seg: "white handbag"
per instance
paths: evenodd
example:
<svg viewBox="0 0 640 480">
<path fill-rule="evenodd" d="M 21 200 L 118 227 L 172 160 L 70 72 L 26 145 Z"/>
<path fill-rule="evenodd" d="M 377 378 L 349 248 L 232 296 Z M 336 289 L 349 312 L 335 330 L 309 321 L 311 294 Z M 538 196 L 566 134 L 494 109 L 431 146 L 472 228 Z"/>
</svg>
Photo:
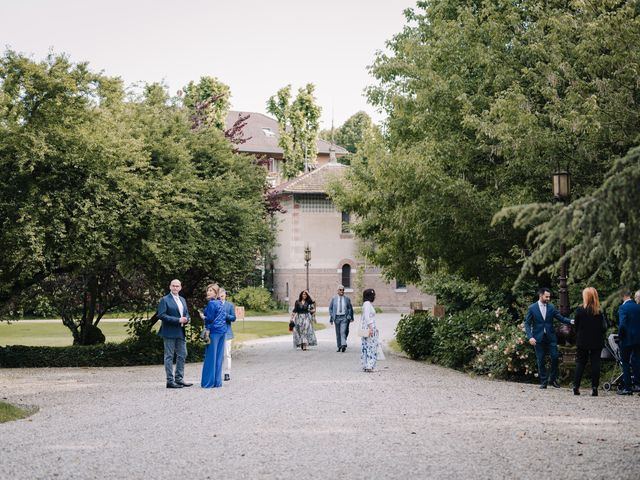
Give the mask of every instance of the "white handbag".
<svg viewBox="0 0 640 480">
<path fill-rule="evenodd" d="M 360 327 L 357 332 L 357 335 L 360 337 L 370 337 L 370 332 L 369 328 L 364 328 Z"/>
<path fill-rule="evenodd" d="M 360 337 L 370 337 L 371 332 L 370 331 L 364 317 L 364 311 L 362 314 L 360 327 L 358 328 L 357 335 Z"/>
</svg>

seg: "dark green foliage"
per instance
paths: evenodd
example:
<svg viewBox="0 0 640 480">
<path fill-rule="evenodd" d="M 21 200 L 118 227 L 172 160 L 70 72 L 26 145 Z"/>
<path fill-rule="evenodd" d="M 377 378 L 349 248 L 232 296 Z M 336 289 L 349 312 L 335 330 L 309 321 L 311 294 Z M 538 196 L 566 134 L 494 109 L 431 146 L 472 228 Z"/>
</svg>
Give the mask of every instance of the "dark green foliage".
<svg viewBox="0 0 640 480">
<path fill-rule="evenodd" d="M 489 326 L 497 320 L 494 311 L 488 311 L 477 308 L 471 308 L 453 315 L 449 315 L 436 321 L 433 328 L 433 337 L 432 360 L 441 365 L 452 368 L 463 368 L 476 356 L 476 350 L 473 344 L 473 334 L 486 331 Z"/>
<path fill-rule="evenodd" d="M 33 368 L 56 367 L 110 367 L 144 365 L 158 365 L 163 363 L 163 343 L 161 338 L 156 336 L 156 341 L 145 343 L 127 341 L 120 343 L 107 343 L 99 345 L 87 346 L 48 347 L 14 346 L 0 347 L 0 368 Z M 187 362 L 199 362 L 203 360 L 204 354 L 204 347 L 202 343 L 189 343 L 187 347 L 188 353 Z"/>
<path fill-rule="evenodd" d="M 251 310 L 259 312 L 263 312 L 267 311 L 273 307 L 271 295 L 268 290 L 260 287 L 247 287 L 240 290 L 235 294 L 233 295 L 232 299 L 235 304 L 239 306 L 244 306 L 246 310 Z"/>
<path fill-rule="evenodd" d="M 583 285 L 596 285 L 602 299 L 608 298 L 609 305 L 619 300 L 619 288 L 635 289 L 640 283 L 640 224 L 638 212 L 640 201 L 640 147 L 629 151 L 627 155 L 615 160 L 602 185 L 591 193 L 580 198 L 566 206 L 547 204 L 532 204 L 508 208 L 496 215 L 495 221 L 513 217 L 515 226 L 522 228 L 531 228 L 529 238 L 534 248 L 532 253 L 525 259 L 519 281 L 526 279 L 528 274 L 538 269 L 548 272 L 556 272 L 562 260 L 568 260 L 572 284 L 579 282 Z M 562 241 L 568 246 L 566 256 L 558 259 L 558 246 Z"/>
<path fill-rule="evenodd" d="M 477 281 L 466 281 L 455 275 L 448 275 L 440 273 L 423 275 L 423 284 L 421 285 L 423 289 L 435 295 L 439 304 L 445 306 L 446 314 L 454 314 L 458 312 L 464 311 L 472 306 L 483 308 L 491 308 L 495 309 L 501 302 L 488 288 Z"/>
<path fill-rule="evenodd" d="M 374 138 L 355 153 L 347 183 L 331 192 L 340 209 L 350 211 L 360 220 L 353 231 L 362 239 L 367 260 L 381 267 L 387 276 L 420 284 L 424 274 L 440 272 L 488 287 L 490 292 L 509 292 L 520 272 L 523 262 L 532 263 L 525 232 L 506 222 L 491 222 L 495 214 L 505 207 L 548 201 L 551 197 L 550 173 L 559 168 L 571 170 L 573 199 L 583 197 L 598 188 L 614 161 L 640 142 L 640 92 L 637 81 L 640 64 L 640 24 L 635 2 L 613 2 L 584 5 L 573 2 L 462 2 L 455 0 L 417 1 L 417 8 L 406 11 L 408 25 L 388 42 L 388 51 L 379 53 L 370 70 L 379 83 L 368 90 L 369 100 L 388 114 L 384 142 Z M 565 217 L 567 225 L 581 226 L 574 234 L 584 240 L 584 252 L 591 251 L 586 277 L 601 270 L 605 254 L 598 248 L 587 248 L 599 242 L 598 228 L 585 228 L 578 211 L 573 218 Z M 640 258 L 631 244 L 638 236 L 614 231 L 622 219 L 608 215 L 614 242 L 602 242 L 601 246 L 620 250 L 616 258 Z M 555 263 L 560 254 L 550 246 L 564 235 L 556 228 L 541 262 L 526 271 L 529 280 L 538 280 L 539 270 Z M 628 189 L 622 192 L 630 202 L 609 203 L 602 211 L 623 208 L 630 212 L 637 210 Z M 559 209 L 539 210 L 535 225 Z M 640 271 L 632 261 L 626 271 Z M 539 280 L 549 280 L 547 271 Z"/>
<path fill-rule="evenodd" d="M 143 311 L 147 305 L 154 304 L 174 277 L 183 280 L 183 293 L 190 303 L 203 294 L 200 289 L 212 278 L 231 289 L 237 287 L 255 267 L 255 257 L 268 248 L 272 238 L 262 196 L 265 185 L 265 171 L 253 158 L 237 154 L 221 129 L 229 89 L 209 78 L 187 87 L 186 107 L 179 98 L 170 98 L 162 84 L 147 85 L 140 95 L 126 99 L 121 80 L 90 72 L 87 64 L 73 64 L 63 55 L 51 54 L 41 63 L 10 51 L 0 58 L 0 170 L 5 171 L 0 189 L 0 316 L 45 306 L 60 316 L 73 335 L 75 345 L 99 342 L 98 325 L 105 313 L 115 311 Z M 203 114 L 212 115 L 193 129 L 193 104 L 218 91 L 220 104 L 210 105 Z"/>
<path fill-rule="evenodd" d="M 427 358 L 432 354 L 433 344 L 434 324 L 437 320 L 427 312 L 418 312 L 416 313 L 402 316 L 395 330 L 396 339 L 400 347 L 410 358 L 418 360 Z"/>
</svg>

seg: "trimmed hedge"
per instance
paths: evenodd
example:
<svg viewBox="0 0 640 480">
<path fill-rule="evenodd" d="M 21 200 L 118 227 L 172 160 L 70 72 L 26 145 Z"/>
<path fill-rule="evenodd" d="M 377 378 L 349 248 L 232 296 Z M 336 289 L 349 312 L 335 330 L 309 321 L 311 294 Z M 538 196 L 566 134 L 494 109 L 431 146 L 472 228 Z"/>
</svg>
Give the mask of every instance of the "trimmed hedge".
<svg viewBox="0 0 640 480">
<path fill-rule="evenodd" d="M 397 341 L 400 347 L 410 358 L 418 360 L 428 358 L 432 353 L 433 347 L 434 319 L 429 312 L 417 312 L 409 315 L 403 315 L 397 325 L 395 332 Z"/>
<path fill-rule="evenodd" d="M 145 342 L 125 341 L 121 343 L 107 343 L 99 345 L 83 346 L 50 347 L 32 346 L 14 346 L 0 347 L 0 368 L 30 368 L 53 367 L 113 367 L 143 365 L 154 365 L 163 363 L 163 345 L 162 341 L 158 336 L 157 341 Z M 187 362 L 201 362 L 204 357 L 204 345 L 200 343 L 188 343 L 187 349 L 188 351 Z"/>
</svg>

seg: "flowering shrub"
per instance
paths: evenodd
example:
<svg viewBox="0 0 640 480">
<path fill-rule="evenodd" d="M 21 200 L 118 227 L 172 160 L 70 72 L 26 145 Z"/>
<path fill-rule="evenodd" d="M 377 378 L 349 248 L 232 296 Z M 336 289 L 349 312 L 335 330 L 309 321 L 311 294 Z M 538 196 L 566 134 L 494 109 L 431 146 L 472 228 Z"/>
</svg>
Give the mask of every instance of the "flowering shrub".
<svg viewBox="0 0 640 480">
<path fill-rule="evenodd" d="M 519 376 L 533 376 L 536 372 L 536 359 L 534 350 L 526 341 L 523 323 L 516 325 L 507 321 L 501 321 L 499 312 L 497 312 L 497 320 L 487 331 L 473 334 L 472 344 L 475 348 L 477 355 L 470 364 L 474 372 L 497 378 L 505 378 Z"/>
</svg>

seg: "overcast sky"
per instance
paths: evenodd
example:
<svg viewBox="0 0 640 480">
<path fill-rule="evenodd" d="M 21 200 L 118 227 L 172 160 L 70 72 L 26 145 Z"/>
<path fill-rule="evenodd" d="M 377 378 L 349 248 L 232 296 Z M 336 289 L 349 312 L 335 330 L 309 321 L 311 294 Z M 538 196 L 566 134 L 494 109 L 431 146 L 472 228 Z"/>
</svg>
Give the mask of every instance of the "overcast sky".
<svg viewBox="0 0 640 480">
<path fill-rule="evenodd" d="M 280 88 L 290 83 L 296 89 L 309 82 L 316 84 L 316 97 L 322 109 L 322 128 L 330 128 L 332 113 L 337 127 L 358 110 L 364 110 L 378 122 L 382 118 L 363 98 L 363 88 L 374 83 L 367 70 L 377 50 L 384 49 L 384 42 L 400 31 L 405 23 L 402 10 L 415 5 L 415 0 L 225 0 L 108 0 L 0 0 L 0 46 L 33 56 L 37 60 L 44 58 L 49 50 L 70 55 L 72 61 L 88 61 L 93 69 L 111 76 L 120 76 L 126 83 L 164 81 L 173 95 L 190 80 L 206 75 L 215 76 L 232 88 L 232 109 L 265 112 L 266 100 Z"/>
</svg>

